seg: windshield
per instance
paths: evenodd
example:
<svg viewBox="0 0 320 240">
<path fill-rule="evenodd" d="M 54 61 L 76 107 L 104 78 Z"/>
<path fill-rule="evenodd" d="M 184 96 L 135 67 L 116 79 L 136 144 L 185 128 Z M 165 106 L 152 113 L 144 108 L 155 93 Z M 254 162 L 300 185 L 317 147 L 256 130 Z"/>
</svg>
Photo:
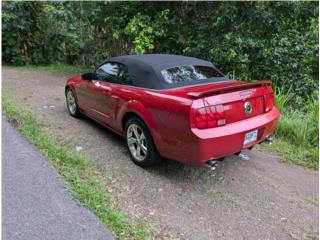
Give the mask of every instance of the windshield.
<svg viewBox="0 0 320 240">
<path fill-rule="evenodd" d="M 171 84 L 172 83 L 189 82 L 202 80 L 210 78 L 223 77 L 225 77 L 220 71 L 215 68 L 211 66 L 205 66 L 190 65 L 186 66 L 180 66 L 167 69 L 161 71 L 161 73 L 163 77 L 166 82 Z"/>
</svg>

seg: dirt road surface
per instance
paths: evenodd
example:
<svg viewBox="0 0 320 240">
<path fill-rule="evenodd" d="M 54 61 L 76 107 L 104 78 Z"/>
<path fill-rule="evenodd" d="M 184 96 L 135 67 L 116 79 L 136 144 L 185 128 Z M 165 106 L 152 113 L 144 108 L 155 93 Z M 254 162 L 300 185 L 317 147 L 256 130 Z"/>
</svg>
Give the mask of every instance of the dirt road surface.
<svg viewBox="0 0 320 240">
<path fill-rule="evenodd" d="M 31 72 L 4 68 L 2 73 L 3 91 L 9 92 L 22 102 L 24 107 L 36 115 L 46 127 L 55 136 L 55 140 L 58 144 L 71 146 L 87 156 L 103 170 L 103 174 L 110 182 L 109 190 L 113 196 L 113 200 L 125 215 L 136 221 L 144 221 L 152 225 L 153 239 L 278 239 L 318 239 L 318 210 L 318 173 L 283 162 L 279 157 L 267 152 L 262 152 L 255 150 L 249 152 L 251 160 L 245 161 L 236 156 L 232 156 L 223 161 L 215 173 L 206 168 L 197 169 L 174 162 L 168 161 L 157 167 L 145 170 L 134 165 L 129 159 L 129 155 L 125 147 L 123 139 L 87 118 L 75 119 L 68 115 L 65 102 L 64 91 L 64 85 L 70 75 L 54 73 L 47 73 Z"/>
</svg>

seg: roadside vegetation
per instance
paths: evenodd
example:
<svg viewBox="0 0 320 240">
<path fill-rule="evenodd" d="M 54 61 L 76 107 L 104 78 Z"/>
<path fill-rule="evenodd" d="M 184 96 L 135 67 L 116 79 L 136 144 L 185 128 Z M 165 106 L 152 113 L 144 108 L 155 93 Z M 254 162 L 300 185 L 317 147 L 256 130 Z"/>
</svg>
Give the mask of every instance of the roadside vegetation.
<svg viewBox="0 0 320 240">
<path fill-rule="evenodd" d="M 5 94 L 2 97 L 2 110 L 12 124 L 16 126 L 21 133 L 25 137 L 41 151 L 64 179 L 66 180 L 73 192 L 76 198 L 98 216 L 102 223 L 106 225 L 109 230 L 113 232 L 117 239 L 148 239 L 149 233 L 148 227 L 142 223 L 139 224 L 125 218 L 112 204 L 111 197 L 107 192 L 108 182 L 102 176 L 98 169 L 82 156 L 73 152 L 67 147 L 58 146 L 54 144 L 49 134 L 45 132 L 44 127 L 32 114 L 25 111 L 18 103 L 14 101 L 12 96 Z"/>
<path fill-rule="evenodd" d="M 109 57 L 128 54 L 147 53 L 167 53 L 197 57 L 211 61 L 225 73 L 233 73 L 234 78 L 243 80 L 252 79 L 268 79 L 283 85 L 286 91 L 290 90 L 297 95 L 308 99 L 313 92 L 318 89 L 318 49 L 318 17 L 319 7 L 317 2 L 308 1 L 266 2 L 261 1 L 253 2 L 199 2 L 195 1 L 175 2 L 158 2 L 68 1 L 46 1 L 42 2 L 32 1 L 4 1 L 2 5 L 2 29 L 4 33 L 2 37 L 2 61 L 7 65 L 43 65 L 60 64 L 84 66 L 89 68 Z"/>
<path fill-rule="evenodd" d="M 293 92 L 284 90 L 284 87 L 274 86 L 275 97 L 277 106 L 281 112 L 281 116 L 278 123 L 275 133 L 275 140 L 271 148 L 282 155 L 284 159 L 296 164 L 312 169 L 318 170 L 319 166 L 319 104 L 318 93 L 315 91 L 307 100 L 295 95 Z M 261 146 L 264 148 L 269 148 L 269 146 Z"/>
<path fill-rule="evenodd" d="M 84 67 L 76 65 L 56 64 L 53 64 L 49 65 L 32 65 L 12 66 L 5 66 L 8 68 L 13 68 L 19 70 L 42 72 L 52 72 L 57 73 L 76 74 L 83 73 L 92 71 L 93 68 L 88 67 Z"/>
</svg>

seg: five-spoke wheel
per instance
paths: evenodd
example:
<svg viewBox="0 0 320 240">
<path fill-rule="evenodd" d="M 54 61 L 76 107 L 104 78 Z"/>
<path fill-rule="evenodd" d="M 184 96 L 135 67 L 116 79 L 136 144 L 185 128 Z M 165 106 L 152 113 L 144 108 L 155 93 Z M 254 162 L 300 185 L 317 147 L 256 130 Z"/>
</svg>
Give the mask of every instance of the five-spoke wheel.
<svg viewBox="0 0 320 240">
<path fill-rule="evenodd" d="M 147 145 L 145 136 L 142 129 L 137 125 L 136 124 L 132 124 L 128 127 L 127 134 L 127 140 L 129 149 L 132 156 L 138 161 L 143 161 L 147 155 Z"/>
<path fill-rule="evenodd" d="M 143 121 L 138 118 L 132 118 L 127 121 L 125 131 L 126 129 L 126 141 L 129 152 L 133 161 L 139 166 L 146 167 L 154 165 L 160 162 L 161 159 L 156 149 L 151 135 L 147 127 L 143 122 Z"/>
<path fill-rule="evenodd" d="M 69 87 L 66 91 L 66 97 L 67 107 L 69 112 L 71 116 L 75 117 L 79 117 L 80 115 L 80 114 L 75 97 L 71 89 Z"/>
</svg>

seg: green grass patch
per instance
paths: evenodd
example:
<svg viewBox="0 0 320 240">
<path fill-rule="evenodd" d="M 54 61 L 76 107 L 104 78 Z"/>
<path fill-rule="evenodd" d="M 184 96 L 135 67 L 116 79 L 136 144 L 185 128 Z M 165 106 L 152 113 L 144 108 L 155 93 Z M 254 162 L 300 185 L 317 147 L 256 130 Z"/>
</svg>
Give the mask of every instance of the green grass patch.
<svg viewBox="0 0 320 240">
<path fill-rule="evenodd" d="M 277 127 L 275 133 L 275 141 L 271 148 L 282 155 L 284 159 L 296 164 L 302 166 L 306 167 L 310 169 L 318 170 L 319 166 L 319 159 L 318 136 L 318 118 L 312 112 L 308 111 L 304 112 L 284 110 L 281 116 Z"/>
<path fill-rule="evenodd" d="M 76 74 L 81 74 L 87 72 L 89 72 L 93 70 L 93 68 L 84 67 L 75 65 L 64 65 L 60 64 L 62 65 L 41 65 L 43 66 L 35 65 L 13 66 L 4 66 L 8 68 L 13 68 L 17 70 L 27 71 L 46 72 L 55 72 L 59 73 Z"/>
<path fill-rule="evenodd" d="M 319 162 L 318 161 L 319 151 L 317 147 L 307 147 L 299 146 L 295 145 L 280 137 L 274 136 L 274 140 L 272 145 L 263 144 L 259 145 L 259 149 L 270 151 L 270 150 L 277 153 L 281 156 L 284 161 L 287 161 L 295 164 L 301 166 L 314 170 L 318 170 L 318 166 Z"/>
<path fill-rule="evenodd" d="M 11 100 L 7 96 L 3 96 L 2 101 L 2 109 L 8 119 L 14 123 L 22 134 L 25 137 L 41 151 L 64 179 L 68 182 L 76 198 L 98 216 L 101 221 L 111 230 L 118 239 L 148 239 L 149 235 L 149 231 L 147 226 L 143 224 L 139 224 L 127 219 L 117 210 L 112 207 L 111 201 L 111 197 L 107 192 L 107 183 L 100 174 L 97 174 L 97 168 L 91 164 L 88 160 L 78 154 L 74 153 L 67 147 L 56 146 L 53 142 L 49 134 L 44 131 L 44 126 L 30 113 L 22 110 L 22 107 L 17 103 Z"/>
<path fill-rule="evenodd" d="M 318 93 L 314 92 L 307 100 L 298 97 L 291 91 L 285 91 L 283 86 L 275 86 L 274 91 L 276 94 L 276 104 L 281 112 L 281 116 L 279 120 L 278 125 L 275 131 L 275 144 L 273 144 L 271 148 L 282 155 L 284 159 L 296 164 L 312 169 L 317 170 L 319 169 L 319 106 Z"/>
</svg>

